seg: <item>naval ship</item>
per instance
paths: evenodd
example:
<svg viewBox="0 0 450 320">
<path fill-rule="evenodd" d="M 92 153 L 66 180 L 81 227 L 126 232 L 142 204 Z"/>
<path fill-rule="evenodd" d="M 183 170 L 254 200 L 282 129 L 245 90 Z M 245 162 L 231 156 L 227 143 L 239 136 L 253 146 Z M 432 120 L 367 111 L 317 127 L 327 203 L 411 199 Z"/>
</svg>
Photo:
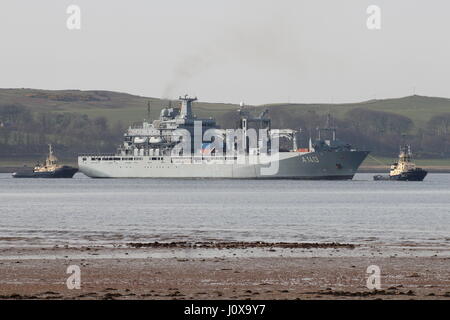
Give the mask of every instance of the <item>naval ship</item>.
<svg viewBox="0 0 450 320">
<path fill-rule="evenodd" d="M 114 154 L 82 154 L 78 156 L 79 170 L 89 177 L 96 178 L 216 178 L 245 179 L 316 179 L 347 180 L 352 179 L 358 168 L 370 152 L 358 150 L 336 138 L 336 128 L 318 128 L 318 137 L 315 141 L 309 140 L 309 146 L 305 148 L 297 148 L 297 135 L 301 134 L 301 130 L 271 128 L 271 121 L 266 110 L 258 116 L 253 116 L 243 103 L 238 111 L 239 118 L 236 129 L 221 129 L 213 118 L 205 119 L 197 118 L 192 112 L 192 105 L 197 99 L 186 95 L 180 98 L 181 108 L 164 107 L 161 111 L 159 119 L 152 121 L 145 121 L 141 124 L 130 126 L 124 134 L 124 141 Z"/>
<path fill-rule="evenodd" d="M 405 181 L 423 181 L 427 174 L 427 171 L 421 168 L 416 167 L 416 166 L 412 159 L 411 145 L 407 145 L 400 147 L 399 160 L 395 163 L 391 165 L 391 169 L 388 176 L 377 175 L 372 178 L 377 181 L 382 180 Z"/>
</svg>

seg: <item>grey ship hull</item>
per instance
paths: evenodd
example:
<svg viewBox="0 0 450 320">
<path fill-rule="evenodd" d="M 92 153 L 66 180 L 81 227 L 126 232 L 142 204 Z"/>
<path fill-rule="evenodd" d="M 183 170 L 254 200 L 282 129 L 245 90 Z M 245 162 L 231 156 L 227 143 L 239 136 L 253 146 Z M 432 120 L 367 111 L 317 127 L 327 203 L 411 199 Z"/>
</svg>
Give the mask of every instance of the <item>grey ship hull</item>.
<svg viewBox="0 0 450 320">
<path fill-rule="evenodd" d="M 80 156 L 78 160 L 79 170 L 88 176 L 94 178 L 205 178 L 228 179 L 288 179 L 321 180 L 347 180 L 352 179 L 360 165 L 368 155 L 367 151 L 326 151 L 322 152 L 299 153 L 295 152 L 280 152 L 278 162 L 271 165 L 275 167 L 279 166 L 277 171 L 272 174 L 265 173 L 263 167 L 267 169 L 268 165 L 256 164 L 239 164 L 234 161 L 227 163 L 217 163 L 213 160 L 200 163 L 194 163 L 190 160 L 174 158 L 168 156 L 155 160 L 148 156 L 129 158 L 123 158 L 119 156 L 110 157 L 94 156 Z"/>
</svg>

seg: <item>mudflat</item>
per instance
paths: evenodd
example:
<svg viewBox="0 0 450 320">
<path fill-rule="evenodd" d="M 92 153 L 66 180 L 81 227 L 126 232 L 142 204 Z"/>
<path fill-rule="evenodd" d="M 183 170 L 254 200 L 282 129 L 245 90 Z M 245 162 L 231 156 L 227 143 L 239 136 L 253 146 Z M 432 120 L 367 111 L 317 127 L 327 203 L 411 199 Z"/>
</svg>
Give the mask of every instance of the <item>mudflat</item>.
<svg viewBox="0 0 450 320">
<path fill-rule="evenodd" d="M 355 247 L 337 244 L 325 246 L 297 245 L 289 247 L 282 245 L 241 244 L 234 247 L 230 243 L 220 246 L 191 247 L 176 245 L 161 246 L 153 244 L 118 247 L 5 247 L 0 249 L 0 298 L 5 299 L 450 299 L 450 253 L 447 247 L 420 248 L 412 246 L 396 247 L 381 247 L 377 246 Z M 367 267 L 375 264 L 380 270 L 381 289 L 368 289 L 366 285 L 369 275 Z M 66 282 L 71 275 L 67 273 L 67 268 L 73 264 L 80 268 L 80 289 L 68 289 Z"/>
</svg>

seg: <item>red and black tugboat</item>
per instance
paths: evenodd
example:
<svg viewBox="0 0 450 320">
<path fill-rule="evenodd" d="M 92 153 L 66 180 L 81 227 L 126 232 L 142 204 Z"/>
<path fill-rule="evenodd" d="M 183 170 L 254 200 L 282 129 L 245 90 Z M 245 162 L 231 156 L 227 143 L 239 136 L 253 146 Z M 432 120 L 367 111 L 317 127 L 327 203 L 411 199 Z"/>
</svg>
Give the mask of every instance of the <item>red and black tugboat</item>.
<svg viewBox="0 0 450 320">
<path fill-rule="evenodd" d="M 406 181 L 423 181 L 426 175 L 427 175 L 427 171 L 421 168 L 417 168 L 415 164 L 412 160 L 412 156 L 411 147 L 407 145 L 400 148 L 399 161 L 391 165 L 389 176 L 385 176 L 379 175 L 374 176 L 374 180 L 383 180 Z"/>
<path fill-rule="evenodd" d="M 25 167 L 16 172 L 14 172 L 12 176 L 15 178 L 72 178 L 79 169 L 72 167 L 58 164 L 58 160 L 53 154 L 52 147 L 53 146 L 49 145 L 49 154 L 46 160 L 44 165 L 37 164 L 34 168 L 29 167 Z"/>
</svg>

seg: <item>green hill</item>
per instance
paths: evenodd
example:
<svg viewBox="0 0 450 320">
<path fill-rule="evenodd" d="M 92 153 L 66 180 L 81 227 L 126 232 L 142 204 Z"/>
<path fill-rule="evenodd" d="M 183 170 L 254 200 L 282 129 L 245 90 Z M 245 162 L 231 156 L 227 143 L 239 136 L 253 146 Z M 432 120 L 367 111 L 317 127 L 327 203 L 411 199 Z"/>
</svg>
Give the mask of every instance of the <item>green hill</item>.
<svg viewBox="0 0 450 320">
<path fill-rule="evenodd" d="M 116 92 L 95 90 L 91 91 L 68 90 L 6 89 L 0 89 L 0 159 L 4 161 L 20 158 L 34 158 L 45 153 L 45 144 L 52 141 L 64 156 L 70 158 L 79 152 L 112 151 L 120 141 L 124 129 L 129 125 L 147 118 L 147 104 L 150 103 L 152 119 L 158 118 L 160 110 L 168 105 L 170 101 L 151 97 L 145 97 Z M 339 128 L 339 137 L 359 147 L 373 151 L 373 154 L 388 157 L 396 156 L 399 144 L 406 140 L 412 144 L 415 152 L 419 158 L 450 158 L 450 98 L 414 96 L 400 98 L 366 101 L 358 103 L 328 104 L 312 104 L 282 103 L 247 107 L 258 113 L 267 108 L 273 121 L 273 127 L 301 128 L 303 132 L 301 142 L 305 143 L 310 134 L 314 137 L 315 127 L 325 124 L 327 114 L 331 114 L 335 125 Z M 209 103 L 200 101 L 194 104 L 194 113 L 200 117 L 214 117 L 224 128 L 233 125 L 236 119 L 237 104 L 221 103 Z M 172 106 L 177 107 L 179 102 L 173 99 Z"/>
<path fill-rule="evenodd" d="M 85 114 L 91 117 L 103 116 L 112 122 L 121 121 L 125 123 L 140 121 L 147 116 L 147 103 L 151 102 L 151 118 L 157 117 L 162 107 L 168 105 L 168 100 L 132 95 L 124 93 L 105 91 L 54 90 L 18 89 L 0 89 L 0 105 L 11 104 L 18 104 L 29 107 L 35 112 L 73 112 Z M 321 114 L 330 113 L 339 118 L 343 117 L 346 112 L 355 108 L 362 108 L 399 114 L 408 117 L 413 120 L 416 127 L 423 127 L 433 116 L 450 112 L 450 99 L 444 98 L 419 96 L 415 95 L 401 98 L 365 101 L 358 103 L 330 104 L 316 104 L 284 103 L 255 106 L 255 108 L 267 108 L 272 112 L 280 109 L 293 115 L 300 115 L 304 112 L 313 110 Z M 220 118 L 224 113 L 237 109 L 239 104 L 217 103 L 207 103 L 199 101 L 195 105 L 195 111 L 198 116 L 209 116 Z"/>
<path fill-rule="evenodd" d="M 113 123 L 120 121 L 125 124 L 141 121 L 147 117 L 147 105 L 150 101 L 151 109 L 151 117 L 155 118 L 159 117 L 159 113 L 162 108 L 168 105 L 169 101 L 161 99 L 149 97 L 144 97 L 123 93 L 107 91 L 54 90 L 18 89 L 0 89 L 0 105 L 17 104 L 29 107 L 35 113 L 45 112 L 72 113 L 86 114 L 90 117 L 104 117 Z M 195 110 L 198 116 L 209 116 L 218 117 L 228 111 L 237 109 L 237 105 L 218 103 L 207 103 L 199 102 L 195 104 Z M 172 104 L 176 105 L 177 99 Z"/>
</svg>

